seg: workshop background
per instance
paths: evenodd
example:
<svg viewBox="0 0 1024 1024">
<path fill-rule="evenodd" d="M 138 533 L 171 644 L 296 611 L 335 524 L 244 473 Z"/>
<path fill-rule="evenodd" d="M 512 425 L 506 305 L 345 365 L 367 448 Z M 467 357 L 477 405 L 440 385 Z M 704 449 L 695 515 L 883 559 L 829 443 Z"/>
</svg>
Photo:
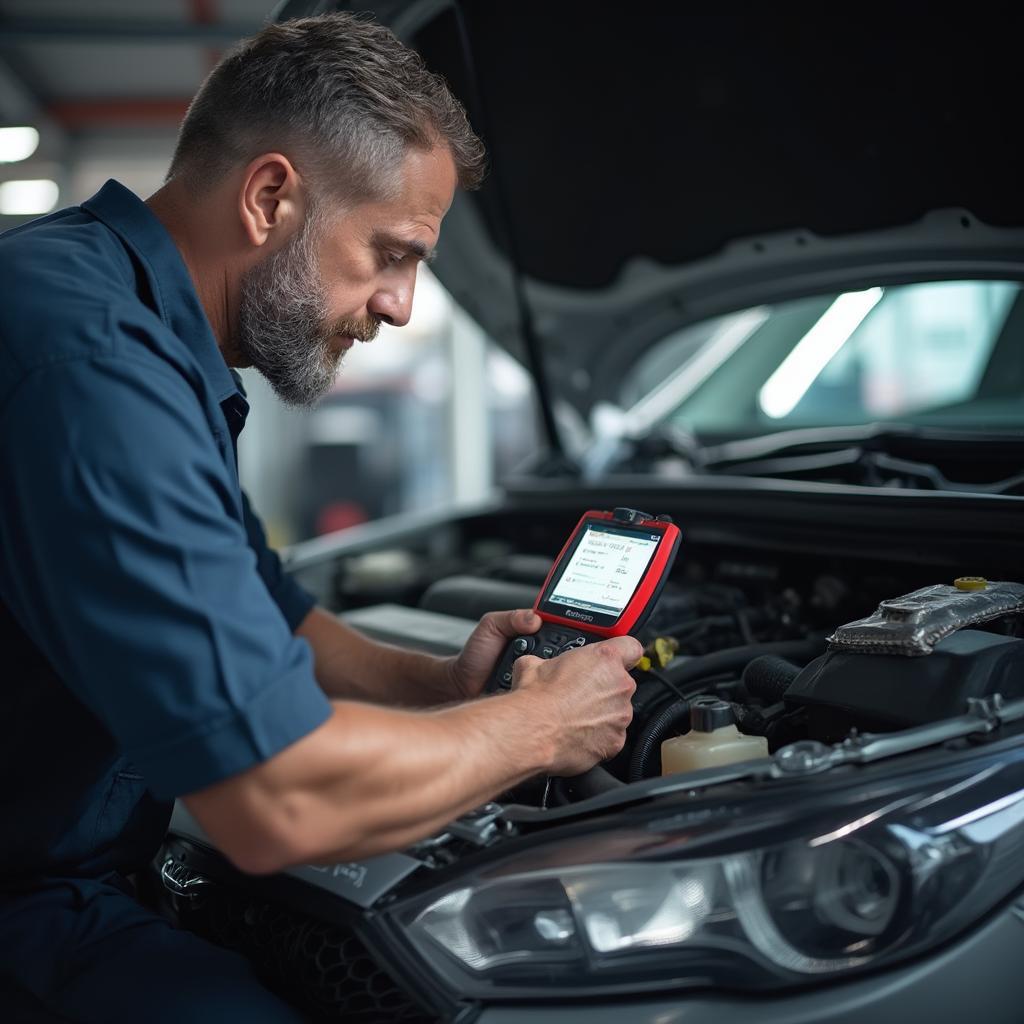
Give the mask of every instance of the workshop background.
<svg viewBox="0 0 1024 1024">
<path fill-rule="evenodd" d="M 285 408 L 254 371 L 243 372 L 252 407 L 239 455 L 242 481 L 265 520 L 273 543 L 280 546 L 406 510 L 428 510 L 481 499 L 535 447 L 536 422 L 530 379 L 522 367 L 491 342 L 423 266 L 420 270 L 411 322 L 403 329 L 385 327 L 371 345 L 357 345 L 347 356 L 331 394 L 313 411 Z M 114 177 L 145 199 L 160 187 L 169 164 L 179 124 L 195 91 L 223 52 L 270 20 L 277 4 L 267 0 L 0 0 L 0 231 L 87 198 Z"/>
</svg>

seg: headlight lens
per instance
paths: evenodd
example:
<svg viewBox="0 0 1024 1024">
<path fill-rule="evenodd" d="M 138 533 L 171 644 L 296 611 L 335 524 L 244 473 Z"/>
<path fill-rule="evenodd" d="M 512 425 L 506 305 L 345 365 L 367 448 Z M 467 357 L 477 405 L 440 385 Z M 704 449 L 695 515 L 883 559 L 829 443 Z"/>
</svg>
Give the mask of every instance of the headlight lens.
<svg viewBox="0 0 1024 1024">
<path fill-rule="evenodd" d="M 806 816 L 779 842 L 779 813 L 770 797 L 761 797 L 758 806 L 776 841 L 759 844 L 756 821 L 742 850 L 733 835 L 716 856 L 680 857 L 686 832 L 669 830 L 664 819 L 630 835 L 637 855 L 608 862 L 545 867 L 510 857 L 460 885 L 395 908 L 389 915 L 394 937 L 409 944 L 454 994 L 483 998 L 638 991 L 657 988 L 698 986 L 753 990 L 792 985 L 888 963 L 923 950 L 975 922 L 1024 883 L 1024 769 L 1014 760 L 886 801 L 877 797 L 840 819 L 832 801 L 811 821 Z M 605 846 L 623 851 L 624 833 L 596 832 L 583 861 Z M 565 859 L 553 843 L 550 858 Z"/>
<path fill-rule="evenodd" d="M 900 904 L 905 902 L 904 872 L 899 867 L 899 851 L 884 852 L 862 841 L 841 840 L 818 847 L 798 843 L 766 852 L 760 859 L 760 879 L 750 878 L 750 859 L 732 861 L 727 868 L 736 893 L 758 893 L 758 899 L 740 899 L 737 908 L 747 930 L 761 932 L 758 944 L 770 950 L 793 949 L 785 964 L 813 974 L 817 967 L 800 959 L 824 961 L 866 957 L 891 937 L 892 928 L 901 926 Z M 770 918 L 761 912 L 762 907 L 771 909 Z"/>
<path fill-rule="evenodd" d="M 461 888 L 448 893 L 429 907 L 422 916 L 419 925 L 423 935 L 439 948 L 445 949 L 472 970 L 482 974 L 515 968 L 520 962 L 566 963 L 579 956 L 575 924 L 561 885 L 556 878 L 522 879 L 515 889 L 515 903 L 507 902 L 504 887 Z"/>
</svg>

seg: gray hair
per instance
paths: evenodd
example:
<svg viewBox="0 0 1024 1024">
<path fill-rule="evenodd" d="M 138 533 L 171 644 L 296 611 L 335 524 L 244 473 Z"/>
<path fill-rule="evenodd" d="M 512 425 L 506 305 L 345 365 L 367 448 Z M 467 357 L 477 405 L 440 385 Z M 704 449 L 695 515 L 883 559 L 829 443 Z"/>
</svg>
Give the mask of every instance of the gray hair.
<svg viewBox="0 0 1024 1024">
<path fill-rule="evenodd" d="M 409 147 L 428 150 L 439 144 L 449 147 L 462 188 L 477 188 L 484 174 L 484 147 L 470 127 L 464 110 L 441 77 L 428 71 L 421 58 L 381 25 L 351 14 L 338 13 L 274 24 L 241 43 L 218 63 L 195 96 L 183 121 L 168 178 L 181 180 L 197 194 L 219 182 L 229 171 L 266 151 L 282 151 L 317 193 L 327 193 L 351 202 L 388 197 L 396 185 L 397 168 Z"/>
</svg>

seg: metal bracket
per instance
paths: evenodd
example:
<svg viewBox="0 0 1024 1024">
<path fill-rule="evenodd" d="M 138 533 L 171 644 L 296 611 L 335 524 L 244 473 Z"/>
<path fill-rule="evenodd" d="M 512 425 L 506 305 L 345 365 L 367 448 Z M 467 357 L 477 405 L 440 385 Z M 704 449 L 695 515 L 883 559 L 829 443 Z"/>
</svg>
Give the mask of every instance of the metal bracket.
<svg viewBox="0 0 1024 1024">
<path fill-rule="evenodd" d="M 486 804 L 453 822 L 447 826 L 447 831 L 451 836 L 485 848 L 499 837 L 499 821 L 505 809 L 500 805 L 492 802 Z"/>
<path fill-rule="evenodd" d="M 210 880 L 194 872 L 189 867 L 169 856 L 163 863 L 160 872 L 161 880 L 166 890 L 176 896 L 190 900 L 196 900 L 211 884 Z"/>
<path fill-rule="evenodd" d="M 501 836 L 516 832 L 515 826 L 503 818 L 506 808 L 496 802 L 489 802 L 448 824 L 442 832 L 419 842 L 409 851 L 415 856 L 428 858 L 455 840 L 466 842 L 480 848 L 488 847 Z"/>
</svg>

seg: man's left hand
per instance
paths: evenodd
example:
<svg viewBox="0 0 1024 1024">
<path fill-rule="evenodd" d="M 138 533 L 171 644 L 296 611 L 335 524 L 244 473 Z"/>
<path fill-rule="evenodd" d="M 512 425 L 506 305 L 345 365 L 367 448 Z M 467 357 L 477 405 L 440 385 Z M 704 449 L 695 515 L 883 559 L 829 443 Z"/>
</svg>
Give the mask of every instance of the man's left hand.
<svg viewBox="0 0 1024 1024">
<path fill-rule="evenodd" d="M 509 641 L 517 636 L 533 634 L 541 627 L 542 621 L 532 609 L 519 609 L 512 611 L 492 612 L 485 615 L 467 640 L 462 652 L 448 664 L 453 696 L 463 699 L 471 699 L 479 696 Z"/>
</svg>

